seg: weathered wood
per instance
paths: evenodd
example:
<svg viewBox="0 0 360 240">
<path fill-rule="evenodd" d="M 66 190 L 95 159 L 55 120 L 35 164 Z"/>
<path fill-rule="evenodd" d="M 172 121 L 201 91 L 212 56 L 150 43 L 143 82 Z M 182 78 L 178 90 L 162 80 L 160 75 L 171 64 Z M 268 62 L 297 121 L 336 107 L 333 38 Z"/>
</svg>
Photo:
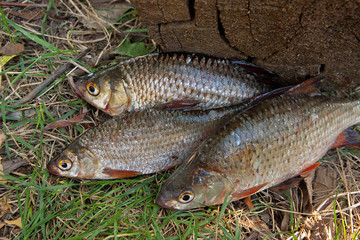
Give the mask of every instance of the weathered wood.
<svg viewBox="0 0 360 240">
<path fill-rule="evenodd" d="M 321 74 L 327 76 L 327 84 L 346 86 L 358 86 L 360 82 L 360 2 L 355 0 L 343 1 L 338 0 L 316 1 L 306 1 L 296 0 L 292 1 L 270 0 L 263 1 L 215 0 L 189 0 L 161 1 L 149 0 L 145 1 L 133 0 L 132 3 L 139 13 L 142 20 L 149 29 L 150 35 L 161 47 L 165 51 L 177 51 L 200 52 L 223 57 L 252 60 L 256 64 L 266 67 L 276 72 L 289 82 L 299 82 L 307 76 Z"/>
</svg>

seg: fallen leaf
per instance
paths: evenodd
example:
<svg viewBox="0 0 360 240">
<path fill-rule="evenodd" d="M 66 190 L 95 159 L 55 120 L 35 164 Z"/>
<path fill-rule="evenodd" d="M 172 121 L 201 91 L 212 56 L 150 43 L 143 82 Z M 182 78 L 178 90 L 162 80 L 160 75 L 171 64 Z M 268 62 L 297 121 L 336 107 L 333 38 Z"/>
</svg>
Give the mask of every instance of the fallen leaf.
<svg viewBox="0 0 360 240">
<path fill-rule="evenodd" d="M 6 201 L 0 201 L 0 217 L 1 217 L 8 212 L 9 209 L 11 209 L 11 206 L 8 205 Z"/>
<path fill-rule="evenodd" d="M 19 43 L 8 43 L 8 44 L 1 48 L 0 51 L 3 55 L 11 56 L 12 55 L 16 55 L 24 51 L 24 45 Z"/>
<path fill-rule="evenodd" d="M 249 222 L 245 224 L 254 230 L 255 231 L 259 233 L 260 237 L 256 239 L 263 239 L 266 235 L 270 235 L 271 233 L 271 231 L 266 223 L 262 220 L 261 219 L 258 215 L 253 215 L 248 218 Z"/>
<path fill-rule="evenodd" d="M 77 116 L 67 120 L 59 120 L 55 122 L 49 124 L 44 127 L 44 130 L 49 129 L 50 129 L 58 127 L 65 127 L 70 126 L 79 122 L 83 120 L 87 112 L 83 112 L 85 113 L 82 113 Z"/>
<path fill-rule="evenodd" d="M 304 221 L 304 219 L 300 220 L 304 222 L 302 226 L 306 231 L 307 229 L 309 239 L 317 240 L 326 239 L 332 239 L 331 235 L 333 235 L 330 233 L 334 232 L 333 228 L 334 224 L 333 223 L 333 219 L 329 218 L 324 218 L 323 220 L 320 214 L 316 211 L 312 212 L 315 215 L 306 217 Z"/>
<path fill-rule="evenodd" d="M 80 23 L 81 21 L 86 27 L 94 29 L 101 30 L 105 27 L 108 27 L 115 23 L 123 14 L 131 8 L 130 4 L 128 2 L 124 1 L 120 3 L 118 3 L 110 4 L 106 2 L 95 4 L 93 6 L 97 16 L 92 15 L 84 16 L 80 19 Z"/>
<path fill-rule="evenodd" d="M 290 228 L 289 227 L 290 213 L 289 212 L 285 212 L 284 215 L 284 216 L 281 222 L 281 226 L 280 227 L 281 231 L 286 231 Z"/>
<path fill-rule="evenodd" d="M 13 58 L 17 55 L 13 55 L 9 56 L 5 55 L 3 56 L 1 56 L 0 59 L 0 67 L 3 66 Z"/>
<path fill-rule="evenodd" d="M 22 226 L 21 217 L 18 218 L 14 220 L 6 220 L 4 221 L 5 223 L 10 225 L 14 225 L 20 228 L 22 228 Z"/>
<path fill-rule="evenodd" d="M 147 45 L 142 42 L 137 42 L 131 43 L 129 39 L 127 38 L 117 49 L 112 52 L 112 54 L 116 54 L 123 55 L 127 56 L 134 57 L 147 54 L 151 52 L 153 49 L 151 46 Z"/>
<path fill-rule="evenodd" d="M 333 168 L 329 165 L 320 165 L 318 169 L 316 171 L 314 180 L 313 185 L 313 190 L 314 194 L 313 201 L 315 206 L 318 207 L 318 205 L 335 193 L 337 187 L 336 187 L 338 183 L 337 181 L 338 175 L 334 168 Z M 328 205 L 333 204 L 331 201 L 328 201 L 327 205 L 323 206 L 325 209 Z"/>
<path fill-rule="evenodd" d="M 3 169 L 4 172 L 9 174 L 10 173 L 14 172 L 16 169 L 20 167 L 28 164 L 28 160 L 27 162 L 26 160 L 21 158 L 19 158 L 15 159 L 6 161 L 2 161 L 2 165 Z"/>
<path fill-rule="evenodd" d="M 7 213 L 9 213 L 14 214 L 15 212 L 12 208 L 13 206 L 7 202 L 9 202 L 9 201 L 6 195 L 5 195 L 1 201 L 0 202 L 0 218 Z"/>
<path fill-rule="evenodd" d="M 307 173 L 303 180 L 305 184 L 306 189 L 303 189 L 303 197 L 302 201 L 303 209 L 304 212 L 312 212 L 313 210 L 313 182 L 315 174 L 315 171 L 310 171 L 312 172 Z"/>
<path fill-rule="evenodd" d="M 15 16 L 19 17 L 23 19 L 30 20 L 37 20 L 43 18 L 44 14 L 41 10 L 39 12 L 39 9 L 37 9 L 30 11 L 26 10 L 16 11 L 12 11 L 9 13 Z"/>
</svg>

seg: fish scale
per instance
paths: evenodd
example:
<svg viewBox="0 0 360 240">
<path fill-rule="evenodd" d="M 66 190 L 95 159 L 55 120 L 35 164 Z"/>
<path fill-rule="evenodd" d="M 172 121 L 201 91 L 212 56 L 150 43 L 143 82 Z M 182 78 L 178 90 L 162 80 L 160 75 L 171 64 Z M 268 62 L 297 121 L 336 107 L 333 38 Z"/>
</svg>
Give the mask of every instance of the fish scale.
<svg viewBox="0 0 360 240">
<path fill-rule="evenodd" d="M 237 106 L 220 109 L 203 111 L 185 111 L 149 109 L 134 113 L 130 113 L 121 117 L 115 117 L 94 128 L 90 129 L 68 146 L 59 157 L 51 160 L 47 166 L 50 171 L 57 175 L 71 177 L 93 179 L 106 179 L 127 177 L 142 174 L 147 174 L 165 170 L 179 164 L 195 151 L 199 145 L 215 131 L 236 112 L 241 110 L 243 106 Z M 66 170 L 61 169 L 61 163 L 66 160 L 71 162 L 71 168 Z"/>
<path fill-rule="evenodd" d="M 210 147 L 215 152 L 209 151 L 210 155 L 214 154 L 217 166 L 224 171 L 232 171 L 235 176 L 237 173 L 233 171 L 239 169 L 238 164 L 243 164 L 249 162 L 254 167 L 245 169 L 248 174 L 258 175 L 257 174 L 264 176 L 276 165 L 278 170 L 283 171 L 291 170 L 282 168 L 292 166 L 283 164 L 283 160 L 291 159 L 290 164 L 297 164 L 300 168 L 289 171 L 289 175 L 294 175 L 307 165 L 313 163 L 313 159 L 317 159 L 324 154 L 333 143 L 338 135 L 346 128 L 356 123 L 359 117 L 359 109 L 355 114 L 350 111 L 343 111 L 353 107 L 355 103 L 348 103 L 344 105 L 343 101 L 338 102 L 331 105 L 323 101 L 329 101 L 329 99 L 324 97 L 314 98 L 309 102 L 307 98 L 299 99 L 286 96 L 273 101 L 269 104 L 261 103 L 254 109 L 252 118 L 244 118 L 240 115 L 235 118 L 227 127 L 224 135 L 212 137 L 214 142 L 225 142 L 219 147 Z M 273 114 L 278 108 L 281 109 L 285 104 L 289 104 L 289 100 L 293 106 L 302 106 L 285 114 Z M 249 154 L 241 154 L 239 159 L 239 150 L 234 155 L 229 155 L 230 150 L 235 149 L 245 149 Z M 304 108 L 318 109 L 316 112 L 319 116 L 317 120 L 311 116 L 312 112 L 304 111 Z M 271 184 L 276 184 L 285 179 L 283 179 L 272 176 L 275 180 Z M 246 134 L 246 140 L 242 144 L 238 145 L 238 138 L 243 139 Z M 265 159 L 272 159 L 273 166 L 269 166 Z M 295 123 L 299 124 L 300 128 L 291 126 L 295 119 Z M 300 120 L 296 122 L 298 115 L 303 115 Z M 320 151 L 313 151 L 313 148 L 323 149 Z M 254 168 L 258 160 L 260 167 Z M 289 147 L 291 145 L 292 152 L 286 151 Z M 332 117 L 326 117 L 330 111 Z M 278 122 L 286 123 L 284 124 L 273 124 Z M 259 151 L 252 151 L 254 147 Z M 235 131 L 235 136 L 230 134 Z M 261 183 L 256 181 L 255 185 Z M 233 160 L 228 160 L 228 158 L 233 158 Z"/>
<path fill-rule="evenodd" d="M 113 116 L 119 115 L 126 111 L 132 111 L 150 107 L 166 105 L 167 103 L 189 101 L 193 103 L 197 109 L 208 109 L 229 106 L 233 104 L 238 104 L 272 89 L 262 80 L 266 79 L 269 83 L 273 78 L 274 74 L 259 67 L 251 66 L 256 69 L 261 69 L 262 74 L 258 75 L 256 72 L 247 70 L 247 63 L 239 63 L 235 64 L 228 60 L 221 59 L 195 54 L 157 53 L 127 60 L 107 69 L 95 73 L 76 82 L 76 90 L 78 94 L 91 104 Z M 98 94 L 92 96 L 87 87 L 90 83 L 95 84 L 99 90 Z"/>
<path fill-rule="evenodd" d="M 229 198 L 233 200 L 243 198 L 263 189 L 271 187 L 299 174 L 304 170 L 313 168 L 318 160 L 333 146 L 337 138 L 344 130 L 360 121 L 360 101 L 341 98 L 331 98 L 323 96 L 313 96 L 289 93 L 268 99 L 260 102 L 248 110 L 237 115 L 227 123 L 224 127 L 205 142 L 199 150 L 197 157 L 181 165 L 165 182 L 158 196 L 157 203 L 162 206 L 173 209 L 189 209 L 199 207 L 203 204 L 208 205 L 214 205 L 223 203 L 226 191 L 230 192 Z M 182 203 L 179 199 L 184 194 L 191 194 L 194 198 L 190 203 Z"/>
</svg>

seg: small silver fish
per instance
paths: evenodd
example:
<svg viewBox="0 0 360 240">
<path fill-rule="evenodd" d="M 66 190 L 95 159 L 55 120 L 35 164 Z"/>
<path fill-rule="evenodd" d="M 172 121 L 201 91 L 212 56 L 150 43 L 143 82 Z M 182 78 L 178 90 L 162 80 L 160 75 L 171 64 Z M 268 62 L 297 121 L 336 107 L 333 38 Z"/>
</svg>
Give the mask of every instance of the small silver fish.
<svg viewBox="0 0 360 240">
<path fill-rule="evenodd" d="M 359 146 L 360 140 L 359 134 L 346 128 L 360 122 L 360 99 L 352 100 L 344 98 L 331 98 L 319 95 L 313 95 L 312 85 L 317 79 L 310 79 L 280 95 L 262 101 L 246 111 L 240 113 L 233 118 L 222 128 L 202 145 L 196 158 L 182 164 L 164 183 L 157 199 L 159 205 L 167 208 L 180 210 L 196 208 L 206 205 L 215 205 L 223 203 L 227 192 L 229 193 L 229 200 L 235 200 L 247 197 L 261 190 L 271 187 L 299 174 L 303 174 L 314 169 L 319 165 L 318 160 L 331 148 L 347 145 L 355 145 Z"/>
<path fill-rule="evenodd" d="M 113 118 L 94 128 L 90 129 L 72 143 L 62 152 L 60 156 L 50 161 L 47 166 L 48 170 L 52 173 L 56 175 L 75 178 L 96 179 L 107 179 L 131 177 L 136 175 L 153 173 L 171 168 L 179 164 L 196 150 L 201 143 L 207 138 L 236 112 L 242 109 L 242 105 L 223 109 L 210 110 L 204 111 L 185 111 L 149 109 Z"/>
<path fill-rule="evenodd" d="M 195 54 L 179 53 L 156 53 L 130 59 L 110 68 L 93 73 L 76 82 L 76 91 L 78 95 L 97 108 L 113 116 L 121 115 L 126 111 L 133 111 L 155 106 L 168 109 L 210 109 L 234 105 L 250 99 L 271 89 L 266 82 L 271 82 L 275 76 L 272 72 L 251 64 L 240 61 L 233 61 Z"/>
</svg>

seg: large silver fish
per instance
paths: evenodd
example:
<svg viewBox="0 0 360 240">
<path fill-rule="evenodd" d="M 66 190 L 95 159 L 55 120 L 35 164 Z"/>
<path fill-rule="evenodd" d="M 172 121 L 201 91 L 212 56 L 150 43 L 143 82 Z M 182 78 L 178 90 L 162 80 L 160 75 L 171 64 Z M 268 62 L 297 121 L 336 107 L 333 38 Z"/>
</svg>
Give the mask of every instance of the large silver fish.
<svg viewBox="0 0 360 240">
<path fill-rule="evenodd" d="M 332 98 L 324 96 L 311 94 L 311 86 L 316 79 L 311 79 L 296 87 L 280 95 L 263 101 L 246 111 L 240 113 L 228 122 L 224 127 L 205 142 L 200 149 L 197 157 L 182 164 L 164 183 L 157 199 L 157 203 L 164 207 L 172 209 L 189 209 L 196 208 L 206 205 L 214 205 L 223 203 L 226 193 L 229 193 L 229 200 L 241 199 L 282 182 L 294 176 L 310 171 L 319 165 L 318 161 L 330 148 L 353 144 L 360 144 L 360 135 L 346 128 L 360 122 L 360 101 L 343 98 Z"/>
<path fill-rule="evenodd" d="M 204 111 L 181 111 L 171 110 L 167 111 L 155 109 L 150 109 L 113 118 L 96 127 L 90 129 L 72 143 L 56 158 L 51 160 L 47 166 L 48 170 L 52 173 L 61 176 L 77 178 L 94 179 L 106 179 L 130 177 L 142 174 L 147 174 L 165 170 L 179 164 L 196 150 L 198 146 L 236 112 L 243 108 L 242 106 L 236 106 L 223 109 L 210 110 Z"/>
<path fill-rule="evenodd" d="M 164 108 L 180 109 L 207 109 L 228 106 L 240 103 L 270 90 L 270 87 L 264 82 L 270 82 L 275 75 L 271 72 L 251 64 L 239 61 L 232 61 L 195 54 L 177 53 L 156 53 L 127 60 L 107 69 L 92 73 L 76 82 L 76 90 L 78 95 L 97 108 L 113 116 L 121 115 L 126 111 L 132 111 L 156 106 Z"/>
</svg>

